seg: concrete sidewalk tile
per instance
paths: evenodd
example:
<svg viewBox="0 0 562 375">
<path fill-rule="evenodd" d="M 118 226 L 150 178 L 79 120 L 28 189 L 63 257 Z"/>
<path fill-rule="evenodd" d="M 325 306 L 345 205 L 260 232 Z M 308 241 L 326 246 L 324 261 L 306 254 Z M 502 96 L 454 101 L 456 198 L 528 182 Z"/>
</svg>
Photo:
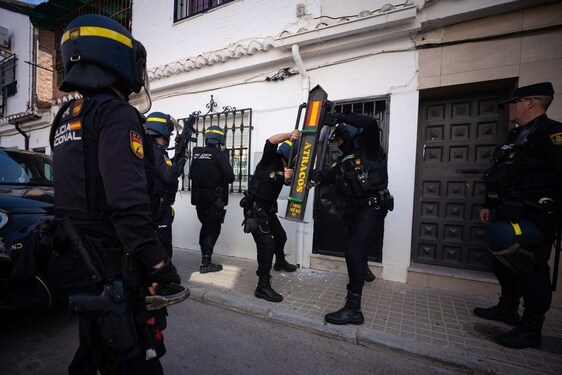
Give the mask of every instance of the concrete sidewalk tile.
<svg viewBox="0 0 562 375">
<path fill-rule="evenodd" d="M 490 338 L 484 337 L 486 333 L 510 329 L 502 323 L 486 321 L 475 317 L 471 311 L 477 306 L 489 307 L 497 304 L 497 298 L 470 295 L 381 280 L 366 284 L 363 295 L 363 309 L 366 320 L 362 326 L 337 326 L 326 324 L 323 319 L 325 313 L 338 310 L 345 302 L 347 275 L 330 272 L 302 269 L 294 273 L 274 272 L 272 282 L 275 289 L 285 297 L 282 303 L 276 304 L 257 299 L 253 295 L 257 279 L 255 275 L 256 261 L 215 255 L 215 259 L 225 267 L 223 272 L 201 275 L 198 271 L 200 255 L 197 251 L 179 250 L 174 253 L 174 261 L 178 266 L 181 275 L 191 290 L 191 298 L 302 329 L 362 345 L 384 347 L 430 358 L 454 365 L 460 365 L 489 373 L 506 374 L 562 373 L 562 309 L 552 309 L 547 315 L 543 337 L 543 348 L 519 350 L 500 347 Z"/>
</svg>

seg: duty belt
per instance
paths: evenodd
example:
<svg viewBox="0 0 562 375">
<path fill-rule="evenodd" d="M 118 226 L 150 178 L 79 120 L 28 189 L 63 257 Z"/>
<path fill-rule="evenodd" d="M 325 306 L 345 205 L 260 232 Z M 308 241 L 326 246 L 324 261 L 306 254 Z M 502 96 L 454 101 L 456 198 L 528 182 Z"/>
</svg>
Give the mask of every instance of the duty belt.
<svg viewBox="0 0 562 375">
<path fill-rule="evenodd" d="M 354 206 L 376 206 L 376 208 L 380 208 L 381 204 L 381 200 L 379 196 L 368 196 L 370 197 L 356 198 L 352 198 L 350 203 Z"/>
</svg>

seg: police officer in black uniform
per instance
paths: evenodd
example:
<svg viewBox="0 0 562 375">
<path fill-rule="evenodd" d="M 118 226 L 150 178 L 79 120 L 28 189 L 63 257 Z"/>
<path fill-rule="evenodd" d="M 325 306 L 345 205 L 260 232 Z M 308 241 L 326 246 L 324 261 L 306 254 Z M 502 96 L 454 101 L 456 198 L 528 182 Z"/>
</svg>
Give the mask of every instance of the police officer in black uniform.
<svg viewBox="0 0 562 375">
<path fill-rule="evenodd" d="M 518 125 L 509 131 L 506 141 L 495 149 L 491 168 L 484 175 L 487 193 L 484 206 L 480 213 L 481 222 L 487 223 L 487 232 L 507 222 L 506 228 L 517 227 L 516 244 L 508 250 L 509 256 L 502 257 L 497 253 L 491 264 L 502 288 L 498 305 L 488 308 L 474 308 L 474 314 L 482 318 L 501 321 L 516 327 L 509 332 L 496 337 L 497 342 L 501 345 L 513 348 L 539 347 L 542 342 L 541 336 L 545 313 L 549 310 L 552 298 L 551 285 L 548 261 L 550 256 L 556 228 L 560 223 L 560 208 L 562 200 L 562 124 L 547 117 L 546 112 L 553 99 L 554 91 L 550 81 L 517 88 L 512 98 L 502 104 L 508 109 L 510 121 Z M 525 226 L 537 227 L 541 236 L 530 241 L 525 232 Z M 497 243 L 497 236 L 512 236 L 502 238 L 511 242 L 514 233 L 494 231 L 494 235 L 488 238 Z M 522 269 L 520 260 L 530 254 L 529 269 Z M 518 313 L 521 296 L 524 303 L 524 312 L 521 320 Z M 490 250 L 494 250 L 491 242 Z"/>
<path fill-rule="evenodd" d="M 192 181 L 192 188 L 191 203 L 196 206 L 197 216 L 202 225 L 199 236 L 199 243 L 201 248 L 202 260 L 200 267 L 200 273 L 218 272 L 223 269 L 222 265 L 212 263 L 213 248 L 219 236 L 226 212 L 224 208 L 228 203 L 228 184 L 233 182 L 235 177 L 228 155 L 228 151 L 224 148 L 226 137 L 224 130 L 217 125 L 211 125 L 205 130 L 204 137 L 206 146 L 202 148 L 195 148 L 190 170 L 190 177 Z"/>
<path fill-rule="evenodd" d="M 147 283 L 180 283 L 180 278 L 159 240 L 151 211 L 150 172 L 153 160 L 149 140 L 145 138 L 141 115 L 129 102 L 135 94 L 146 92 L 146 51 L 140 42 L 136 41 L 126 29 L 112 19 L 98 15 L 83 15 L 69 22 L 62 37 L 61 50 L 65 76 L 60 88 L 66 92 L 78 91 L 84 98 L 70 101 L 60 109 L 53 123 L 51 137 L 54 161 L 55 187 L 55 217 L 70 219 L 77 228 L 92 260 L 89 267 L 84 256 L 77 256 L 75 247 L 57 248 L 51 275 L 59 286 L 66 287 L 69 293 L 91 293 L 92 301 L 99 300 L 98 295 L 118 303 L 119 309 L 110 311 L 88 311 L 88 304 L 75 310 L 80 312 L 80 345 L 69 368 L 69 374 L 115 373 L 130 374 L 160 374 L 162 370 L 158 357 L 164 354 L 160 349 L 156 355 L 149 351 L 162 336 L 159 331 L 153 336 L 148 336 L 147 314 L 144 299 Z M 91 263 L 114 285 L 124 285 L 123 290 L 111 289 L 109 297 L 105 287 L 91 281 Z M 112 324 L 117 322 L 130 324 Z"/>
<path fill-rule="evenodd" d="M 343 200 L 346 210 L 343 217 L 347 236 L 345 255 L 349 279 L 347 286 L 347 299 L 344 307 L 336 312 L 328 313 L 325 317 L 326 322 L 333 324 L 362 324 L 364 319 L 361 309 L 361 296 L 364 283 L 368 277 L 368 249 L 374 241 L 382 248 L 384 221 L 388 211 L 393 209 L 393 200 L 387 189 L 388 180 L 386 155 L 380 143 L 380 131 L 374 118 L 353 113 L 339 114 L 327 114 L 326 124 L 335 126 L 330 133 L 329 140 L 337 145 L 341 153 L 336 162 L 329 170 L 313 170 L 311 181 L 315 184 L 335 184 L 338 197 Z"/>
<path fill-rule="evenodd" d="M 155 169 L 154 192 L 156 205 L 154 208 L 154 217 L 158 229 L 160 240 L 164 246 L 168 257 L 172 258 L 172 225 L 174 218 L 174 211 L 172 207 L 174 203 L 178 186 L 178 178 L 183 172 L 186 159 L 186 155 L 177 155 L 170 159 L 166 150 L 169 144 L 170 137 L 174 129 L 174 123 L 178 122 L 170 115 L 160 112 L 153 112 L 147 116 L 145 125 L 146 131 L 152 138 L 152 145 L 155 162 Z"/>
<path fill-rule="evenodd" d="M 284 297 L 271 288 L 270 277 L 274 253 L 276 258 L 274 269 L 290 272 L 296 271 L 296 266 L 287 262 L 285 258 L 284 247 L 287 240 L 286 234 L 276 214 L 277 210 L 277 199 L 283 186 L 290 184 L 293 174 L 293 169 L 288 167 L 289 156 L 292 148 L 296 153 L 296 147 L 292 147 L 292 143 L 300 139 L 300 130 L 295 130 L 289 133 L 282 133 L 271 136 L 266 142 L 261 160 L 256 167 L 255 171 L 250 180 L 248 189 L 240 204 L 244 209 L 244 233 L 251 233 L 256 243 L 258 265 L 257 274 L 259 279 L 255 293 L 256 297 L 272 302 L 281 302 Z"/>
</svg>

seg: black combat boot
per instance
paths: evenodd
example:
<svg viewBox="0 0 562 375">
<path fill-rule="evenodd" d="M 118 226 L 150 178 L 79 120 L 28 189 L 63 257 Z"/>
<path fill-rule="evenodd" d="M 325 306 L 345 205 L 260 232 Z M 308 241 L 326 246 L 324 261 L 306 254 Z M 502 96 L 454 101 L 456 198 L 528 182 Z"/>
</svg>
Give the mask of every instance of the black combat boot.
<svg viewBox="0 0 562 375">
<path fill-rule="evenodd" d="M 476 316 L 486 319 L 500 321 L 506 324 L 514 326 L 518 324 L 520 320 L 520 317 L 518 312 L 519 304 L 519 298 L 510 296 L 505 296 L 501 295 L 499 301 L 499 303 L 495 306 L 487 308 L 476 307 L 473 311 Z"/>
<path fill-rule="evenodd" d="M 288 272 L 294 272 L 297 270 L 297 266 L 292 264 L 288 263 L 285 258 L 285 255 L 284 255 L 280 257 L 276 255 L 276 260 L 273 267 L 275 271 L 280 271 L 282 270 Z"/>
<path fill-rule="evenodd" d="M 218 272 L 223 270 L 223 266 L 219 264 L 215 264 L 211 262 L 211 257 L 209 256 L 203 256 L 202 260 L 202 264 L 200 266 L 200 273 L 202 274 L 212 272 Z"/>
<path fill-rule="evenodd" d="M 283 300 L 283 296 L 274 291 L 271 286 L 270 281 L 271 276 L 267 275 L 268 276 L 259 276 L 258 284 L 254 294 L 258 298 L 264 299 L 270 302 L 280 302 Z"/>
<path fill-rule="evenodd" d="M 366 270 L 365 281 L 367 282 L 371 282 L 375 280 L 376 278 L 376 277 L 373 272 L 372 272 L 368 266 L 367 265 Z"/>
<path fill-rule="evenodd" d="M 503 346 L 516 349 L 524 349 L 528 347 L 539 348 L 542 343 L 542 328 L 545 317 L 541 314 L 536 314 L 525 312 L 519 324 L 509 332 L 496 336 L 497 343 Z"/>
<path fill-rule="evenodd" d="M 325 317 L 325 321 L 329 323 L 338 325 L 351 324 L 362 324 L 364 321 L 364 317 L 361 310 L 361 295 L 353 293 L 348 290 L 345 306 L 341 309 L 335 312 L 326 314 Z"/>
</svg>

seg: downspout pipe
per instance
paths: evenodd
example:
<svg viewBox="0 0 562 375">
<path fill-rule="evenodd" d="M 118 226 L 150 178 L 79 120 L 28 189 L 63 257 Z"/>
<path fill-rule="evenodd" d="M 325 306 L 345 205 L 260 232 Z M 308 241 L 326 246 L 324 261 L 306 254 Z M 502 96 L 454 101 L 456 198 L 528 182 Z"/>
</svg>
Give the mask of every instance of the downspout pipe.
<svg viewBox="0 0 562 375">
<path fill-rule="evenodd" d="M 30 136 L 26 133 L 20 128 L 20 124 L 17 122 L 15 122 L 15 128 L 18 132 L 24 136 L 25 142 L 25 149 L 26 151 L 29 150 L 29 142 Z"/>
<path fill-rule="evenodd" d="M 300 54 L 299 45 L 294 43 L 292 46 L 292 52 L 293 58 L 300 74 L 302 78 L 302 102 L 307 102 L 310 89 L 310 78 L 308 72 L 307 72 Z"/>
<path fill-rule="evenodd" d="M 302 78 L 302 102 L 307 103 L 310 89 L 310 78 L 308 72 L 307 72 L 300 54 L 299 45 L 294 43 L 292 46 L 292 52 L 293 58 L 300 74 Z M 297 262 L 303 269 L 304 255 L 304 242 L 305 230 L 304 223 L 297 223 Z"/>
</svg>

